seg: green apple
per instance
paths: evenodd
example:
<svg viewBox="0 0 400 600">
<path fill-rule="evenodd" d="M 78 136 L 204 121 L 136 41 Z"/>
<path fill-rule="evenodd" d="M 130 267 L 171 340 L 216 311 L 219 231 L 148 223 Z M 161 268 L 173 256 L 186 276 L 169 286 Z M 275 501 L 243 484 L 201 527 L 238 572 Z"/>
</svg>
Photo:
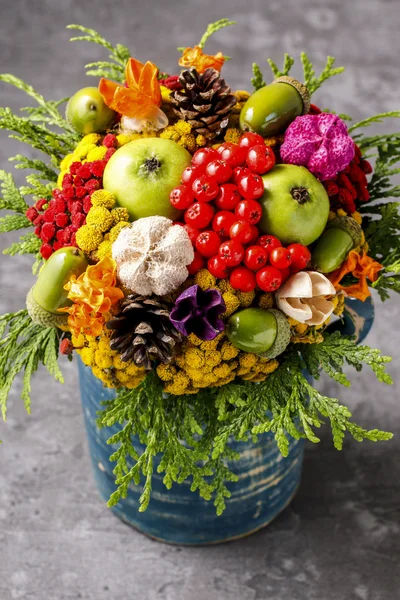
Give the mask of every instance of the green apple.
<svg viewBox="0 0 400 600">
<path fill-rule="evenodd" d="M 108 107 L 107 107 L 99 90 L 95 87 L 87 87 L 79 90 L 70 98 L 66 108 L 66 118 L 77 131 L 85 135 L 92 133 L 100 133 L 105 132 L 115 119 L 116 112 Z"/>
<path fill-rule="evenodd" d="M 62 248 L 53 253 L 45 263 L 40 271 L 39 275 L 33 290 L 33 298 L 40 307 L 46 311 L 52 313 L 57 313 L 58 309 L 72 304 L 67 297 L 68 292 L 63 287 L 74 273 L 77 277 L 87 269 L 88 262 L 84 253 L 77 248 L 72 246 Z"/>
<path fill-rule="evenodd" d="M 322 183 L 311 174 L 305 167 L 292 165 L 277 165 L 263 177 L 265 192 L 259 201 L 262 205 L 263 213 L 258 226 L 263 233 L 275 235 L 283 244 L 300 243 L 306 245 L 313 243 L 322 233 L 328 221 L 330 206 L 328 195 Z"/>
<path fill-rule="evenodd" d="M 103 185 L 106 190 L 114 194 L 119 205 L 127 209 L 132 220 L 152 216 L 163 216 L 173 220 L 177 219 L 181 213 L 170 204 L 169 198 L 171 190 L 180 184 L 183 170 L 191 163 L 191 156 L 187 150 L 173 141 L 156 137 L 152 138 L 144 138 L 132 141 L 116 151 L 107 164 L 103 176 Z"/>
</svg>

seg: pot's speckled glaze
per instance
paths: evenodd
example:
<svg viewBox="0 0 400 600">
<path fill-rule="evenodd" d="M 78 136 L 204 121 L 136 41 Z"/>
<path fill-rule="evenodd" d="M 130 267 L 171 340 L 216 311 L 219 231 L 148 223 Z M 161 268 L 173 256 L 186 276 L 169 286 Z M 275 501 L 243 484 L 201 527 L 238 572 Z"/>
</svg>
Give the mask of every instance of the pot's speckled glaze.
<svg viewBox="0 0 400 600">
<path fill-rule="evenodd" d="M 143 513 L 138 512 L 139 498 L 142 492 L 142 485 L 132 485 L 126 499 L 122 500 L 112 509 L 119 518 L 156 540 L 177 544 L 212 544 L 224 542 L 248 535 L 267 525 L 290 503 L 300 483 L 304 448 L 304 441 L 291 439 L 289 455 L 286 459 L 280 454 L 272 433 L 261 435 L 257 442 L 232 442 L 230 446 L 242 456 L 231 465 L 239 479 L 237 483 L 228 485 L 232 495 L 226 502 L 227 507 L 222 516 L 217 517 L 213 503 L 200 498 L 198 494 L 190 491 L 190 481 L 175 485 L 168 491 L 162 481 L 162 475 L 154 473 L 152 497 L 148 510 Z M 101 401 L 114 398 L 114 391 L 103 387 L 102 382 L 94 377 L 90 369 L 79 360 L 80 387 L 85 421 L 96 482 L 103 498 L 107 500 L 115 489 L 113 465 L 108 459 L 116 448 L 107 444 L 107 439 L 119 430 L 116 426 L 99 430 L 96 424 L 96 416 L 101 407 Z M 372 303 L 369 299 L 364 303 L 354 300 L 347 300 L 344 319 L 332 325 L 332 329 L 340 329 L 344 333 L 358 336 L 358 341 L 362 341 L 372 325 L 374 313 Z M 135 446 L 139 451 L 143 447 L 136 437 Z M 155 471 L 159 465 L 155 460 Z"/>
</svg>

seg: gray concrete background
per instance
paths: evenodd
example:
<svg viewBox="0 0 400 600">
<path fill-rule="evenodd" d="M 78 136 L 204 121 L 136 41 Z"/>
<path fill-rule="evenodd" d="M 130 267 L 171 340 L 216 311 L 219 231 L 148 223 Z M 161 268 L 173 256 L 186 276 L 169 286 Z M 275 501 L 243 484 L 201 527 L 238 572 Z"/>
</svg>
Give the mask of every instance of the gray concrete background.
<svg viewBox="0 0 400 600">
<path fill-rule="evenodd" d="M 34 380 L 32 416 L 28 418 L 14 389 L 7 424 L 0 423 L 0 437 L 4 442 L 0 450 L 0 600 L 103 600 L 117 597 L 123 600 L 316 600 L 392 600 L 399 598 L 400 578 L 399 436 L 389 443 L 376 445 L 348 440 L 342 453 L 333 450 L 328 429 L 322 435 L 322 444 L 307 449 L 303 482 L 296 499 L 275 523 L 253 537 L 219 547 L 184 549 L 156 544 L 117 521 L 99 499 L 92 478 L 80 408 L 75 367 L 64 361 L 65 386 L 58 386 L 42 372 Z M 65 25 L 74 22 L 98 29 L 106 38 L 128 44 L 139 59 L 156 61 L 164 70 L 175 72 L 178 45 L 191 45 L 199 39 L 207 23 L 226 15 L 239 23 L 237 27 L 223 31 L 209 47 L 210 52 L 220 49 L 235 59 L 224 66 L 224 75 L 233 87 L 248 87 L 251 63 L 269 56 L 280 62 L 285 50 L 297 56 L 304 48 L 319 67 L 328 53 L 346 66 L 346 73 L 325 86 L 315 101 L 359 118 L 378 112 L 399 108 L 400 4 L 394 0 L 313 1 L 211 0 L 82 1 L 74 0 L 0 0 L 0 69 L 28 80 L 48 98 L 65 97 L 92 80 L 85 78 L 83 64 L 104 57 L 92 44 L 69 45 Z M 395 358 L 390 370 L 396 381 L 392 389 L 377 383 L 372 373 L 352 374 L 353 386 L 347 391 L 324 379 L 323 391 L 340 397 L 350 405 L 357 420 L 368 428 L 377 426 L 400 433 L 398 399 L 400 354 L 398 341 L 399 301 L 395 298 L 378 307 L 376 325 L 367 342 Z M 0 311 L 12 310 L 22 306 L 32 279 L 29 259 L 3 257 L 0 262 Z M 23 106 L 26 98 L 8 86 L 0 85 L 0 105 Z M 0 168 L 10 168 L 6 158 L 16 153 L 18 146 L 0 133 Z M 13 236 L 3 236 L 2 248 L 10 243 Z"/>
</svg>

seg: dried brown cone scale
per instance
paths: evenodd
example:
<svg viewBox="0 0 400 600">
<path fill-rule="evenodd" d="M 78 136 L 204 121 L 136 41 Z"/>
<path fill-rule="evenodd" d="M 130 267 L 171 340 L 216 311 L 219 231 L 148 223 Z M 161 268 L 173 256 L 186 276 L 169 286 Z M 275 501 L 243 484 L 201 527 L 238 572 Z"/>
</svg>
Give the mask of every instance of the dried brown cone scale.
<svg viewBox="0 0 400 600">
<path fill-rule="evenodd" d="M 152 361 L 159 361 L 165 364 L 171 361 L 174 353 L 174 346 L 181 341 L 181 335 L 174 327 L 169 319 L 169 310 L 166 304 L 157 298 L 132 295 L 128 295 L 122 303 L 120 312 L 108 321 L 106 325 L 111 332 L 110 345 L 111 349 L 119 352 L 121 360 L 125 362 L 132 361 L 137 367 L 143 367 L 148 370 L 152 369 Z"/>
<path fill-rule="evenodd" d="M 212 68 L 208 68 L 201 75 L 193 68 L 182 71 L 179 80 L 183 89 L 173 91 L 170 96 L 174 111 L 178 118 L 187 121 L 192 127 L 194 133 L 202 135 L 211 140 L 221 133 L 227 126 L 230 114 L 237 101 L 236 97 L 232 94 L 231 89 L 220 76 L 219 72 Z"/>
</svg>

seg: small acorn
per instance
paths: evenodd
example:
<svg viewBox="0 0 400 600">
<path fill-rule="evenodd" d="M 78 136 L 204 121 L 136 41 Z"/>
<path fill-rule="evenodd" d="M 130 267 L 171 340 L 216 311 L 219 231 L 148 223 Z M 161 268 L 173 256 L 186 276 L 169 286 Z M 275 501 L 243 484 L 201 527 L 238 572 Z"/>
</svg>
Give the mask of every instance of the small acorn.
<svg viewBox="0 0 400 600">
<path fill-rule="evenodd" d="M 326 228 L 317 242 L 312 254 L 312 262 L 316 270 L 325 273 L 330 273 L 339 268 L 351 250 L 360 245 L 362 238 L 362 230 L 359 224 L 352 217 L 346 216 L 338 216 L 328 222 Z"/>
<path fill-rule="evenodd" d="M 92 133 L 103 133 L 110 127 L 115 120 L 117 113 L 106 105 L 102 96 L 98 89 L 94 87 L 87 87 L 79 90 L 70 98 L 66 108 L 66 117 L 69 123 L 73 126 L 75 130 L 84 135 Z"/>
<path fill-rule="evenodd" d="M 274 358 L 283 352 L 286 348 L 290 340 L 290 325 L 288 321 L 281 311 L 274 309 L 248 308 L 237 312 L 232 315 L 227 322 L 225 333 L 232 344 L 244 352 L 253 353 L 263 357 Z"/>
<path fill-rule="evenodd" d="M 252 131 L 260 134 L 265 137 L 278 135 L 284 132 L 288 126 L 296 117 L 309 112 L 310 104 L 310 96 L 306 87 L 300 81 L 288 76 L 283 76 L 278 78 L 270 84 L 261 88 L 251 95 L 241 110 L 240 119 L 240 129 L 247 131 Z"/>
<path fill-rule="evenodd" d="M 31 289 L 27 297 L 27 306 L 28 312 L 33 321 L 47 327 L 59 327 L 65 325 L 67 321 L 67 315 L 63 313 L 58 312 L 59 309 L 70 305 L 71 303 L 67 296 L 67 291 L 63 288 L 73 274 L 78 276 L 86 270 L 88 262 L 84 253 L 75 247 L 64 247 L 53 253 L 41 269 L 36 283 Z"/>
</svg>

